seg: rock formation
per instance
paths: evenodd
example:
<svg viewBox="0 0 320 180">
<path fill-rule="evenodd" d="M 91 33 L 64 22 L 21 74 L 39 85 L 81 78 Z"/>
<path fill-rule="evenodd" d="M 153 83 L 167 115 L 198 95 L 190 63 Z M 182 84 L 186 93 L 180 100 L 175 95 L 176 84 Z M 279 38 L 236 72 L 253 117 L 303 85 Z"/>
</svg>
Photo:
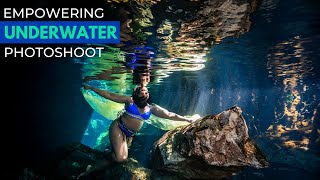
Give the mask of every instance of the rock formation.
<svg viewBox="0 0 320 180">
<path fill-rule="evenodd" d="M 167 174 L 174 174 L 177 176 L 189 179 L 196 178 L 200 179 L 223 178 L 233 175 L 245 167 L 263 168 L 268 166 L 268 162 L 256 144 L 249 138 L 247 126 L 245 121 L 241 114 L 242 110 L 238 107 L 233 107 L 216 115 L 209 115 L 204 117 L 189 125 L 177 128 L 168 132 L 160 139 L 155 143 L 152 157 L 154 165 L 155 173 L 159 176 L 167 176 Z"/>
<path fill-rule="evenodd" d="M 19 179 L 63 179 L 67 180 L 75 179 L 81 173 L 85 171 L 88 165 L 93 165 L 106 158 L 106 154 L 100 151 L 91 148 L 80 143 L 73 143 L 59 148 L 56 152 L 55 151 L 47 161 L 43 163 L 41 167 L 31 167 L 25 168 L 23 172 L 20 172 Z M 89 177 L 87 179 L 103 180 L 108 179 L 112 180 L 125 179 L 150 179 L 151 174 L 151 170 L 143 167 L 139 164 L 136 160 L 129 158 L 127 162 L 122 164 L 114 164 L 104 171 L 97 172 L 93 174 Z"/>
</svg>

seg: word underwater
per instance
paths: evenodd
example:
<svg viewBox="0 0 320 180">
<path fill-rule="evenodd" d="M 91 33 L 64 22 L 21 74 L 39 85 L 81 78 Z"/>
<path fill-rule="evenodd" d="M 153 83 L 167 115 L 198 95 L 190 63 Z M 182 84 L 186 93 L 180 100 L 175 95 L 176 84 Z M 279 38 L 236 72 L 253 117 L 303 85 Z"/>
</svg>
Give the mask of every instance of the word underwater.
<svg viewBox="0 0 320 180">
<path fill-rule="evenodd" d="M 0 22 L 0 43 L 42 43 L 106 43 L 119 43 L 120 41 L 119 22 L 105 21 L 88 21 L 84 22 L 74 21 L 51 21 L 53 22 L 45 21 L 11 21 L 9 22 Z"/>
</svg>

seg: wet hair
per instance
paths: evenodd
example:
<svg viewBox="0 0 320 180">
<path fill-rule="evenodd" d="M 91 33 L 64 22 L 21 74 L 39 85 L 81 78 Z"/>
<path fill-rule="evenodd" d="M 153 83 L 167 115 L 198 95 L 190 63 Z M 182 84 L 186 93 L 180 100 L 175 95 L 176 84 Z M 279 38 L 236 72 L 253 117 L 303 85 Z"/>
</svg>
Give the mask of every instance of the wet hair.
<svg viewBox="0 0 320 180">
<path fill-rule="evenodd" d="M 144 86 L 138 86 L 134 88 L 132 93 L 132 97 L 135 104 L 140 108 L 145 108 L 148 104 L 149 102 L 150 104 L 150 96 L 148 99 L 148 97 L 144 95 L 144 96 L 139 97 L 139 93 L 140 93 L 143 87 Z"/>
</svg>

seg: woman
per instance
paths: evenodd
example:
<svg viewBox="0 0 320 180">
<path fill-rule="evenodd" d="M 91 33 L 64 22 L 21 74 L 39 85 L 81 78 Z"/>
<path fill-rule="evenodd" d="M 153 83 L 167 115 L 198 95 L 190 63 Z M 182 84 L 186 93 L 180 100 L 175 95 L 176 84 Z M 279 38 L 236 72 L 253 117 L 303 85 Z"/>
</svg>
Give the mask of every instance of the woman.
<svg viewBox="0 0 320 180">
<path fill-rule="evenodd" d="M 159 117 L 177 121 L 183 121 L 192 122 L 193 119 L 185 117 L 169 111 L 156 105 L 152 105 L 148 104 L 149 94 L 147 88 L 143 86 L 137 86 L 133 91 L 132 96 L 125 96 L 113 93 L 91 86 L 85 85 L 84 89 L 90 89 L 105 98 L 113 101 L 119 103 L 125 103 L 125 111 L 115 120 L 111 123 L 109 130 L 109 136 L 112 147 L 111 157 L 110 159 L 111 161 L 120 163 L 126 161 L 128 157 L 128 147 L 131 143 L 134 136 L 141 128 L 144 121 L 147 121 L 150 117 L 151 113 L 154 115 Z M 78 178 L 86 176 L 91 173 L 98 170 L 102 170 L 112 163 L 105 161 L 91 168 L 87 168 L 87 171 L 79 175 Z"/>
</svg>

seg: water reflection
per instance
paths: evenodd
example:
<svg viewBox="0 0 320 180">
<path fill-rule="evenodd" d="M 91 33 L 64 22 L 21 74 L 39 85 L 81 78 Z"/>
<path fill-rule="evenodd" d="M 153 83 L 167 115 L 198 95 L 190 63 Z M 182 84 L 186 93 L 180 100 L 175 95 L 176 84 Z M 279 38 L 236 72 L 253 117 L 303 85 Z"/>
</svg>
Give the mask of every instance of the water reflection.
<svg viewBox="0 0 320 180">
<path fill-rule="evenodd" d="M 154 55 L 153 48 L 147 47 L 135 47 L 133 53 L 127 53 L 126 56 L 126 61 L 125 66 L 131 70 L 133 77 L 133 79 L 132 84 L 136 85 L 140 85 L 147 86 L 151 80 L 151 72 L 152 62 L 154 58 Z"/>
<path fill-rule="evenodd" d="M 169 4 L 165 8 L 165 15 L 162 14 L 163 20 L 160 20 L 158 24 L 155 24 L 157 28 L 157 37 L 160 41 L 157 45 L 161 54 L 167 58 L 176 58 L 194 60 L 194 61 L 201 60 L 206 60 L 205 56 L 208 54 L 210 47 L 220 42 L 224 38 L 238 36 L 248 31 L 250 27 L 249 15 L 255 8 L 256 1 L 253 1 L 250 5 L 249 1 L 234 2 L 232 1 L 202 1 L 201 3 L 197 2 L 186 2 L 182 5 L 178 3 L 176 4 Z"/>
<path fill-rule="evenodd" d="M 277 8 L 280 1 L 281 0 L 265 0 L 261 1 L 259 8 L 261 10 L 260 13 L 261 11 L 261 16 L 263 16 L 265 21 L 268 23 L 271 23 L 271 21 L 273 18 L 274 13 L 272 12 Z"/>
<path fill-rule="evenodd" d="M 121 43 L 116 45 L 126 52 L 130 52 L 136 45 L 140 44 L 157 47 L 155 51 L 157 52 L 159 60 L 166 59 L 173 59 L 170 61 L 182 61 L 183 67 L 192 67 L 199 69 L 203 68 L 203 62 L 207 61 L 207 55 L 211 47 L 219 42 L 224 38 L 238 36 L 249 31 L 251 25 L 249 15 L 257 8 L 257 1 L 209 1 L 195 1 L 189 0 L 173 2 L 171 1 L 110 1 L 110 3 L 121 22 Z"/>
<path fill-rule="evenodd" d="M 143 1 L 131 0 L 133 1 L 126 2 L 119 7 L 115 5 L 116 12 L 119 16 L 123 23 L 122 23 L 120 31 L 121 43 L 116 45 L 118 47 L 122 47 L 125 52 L 128 49 L 132 49 L 139 44 L 146 44 L 147 39 L 153 34 L 149 29 L 155 24 L 151 21 L 154 19 L 153 14 L 151 11 L 151 7 L 153 6 L 155 1 Z"/>
<path fill-rule="evenodd" d="M 92 81 L 94 80 L 98 82 L 97 84 L 100 88 L 104 89 L 112 85 L 115 91 L 120 92 L 124 92 L 126 85 L 126 78 L 130 78 L 128 70 L 124 67 L 119 65 L 125 63 L 125 57 L 124 53 L 118 48 L 111 47 L 109 46 L 105 46 L 100 58 L 98 57 L 87 59 L 81 61 L 76 60 L 76 63 L 83 63 L 82 73 L 82 77 L 85 82 Z"/>
<path fill-rule="evenodd" d="M 278 87 L 282 87 L 282 93 L 283 101 L 277 102 L 282 104 L 279 109 L 276 107 L 274 111 L 275 117 L 275 123 L 268 128 L 268 132 L 271 137 L 280 139 L 283 143 L 282 145 L 289 148 L 297 148 L 305 150 L 309 150 L 310 136 L 314 126 L 314 118 L 318 104 L 314 94 L 312 99 L 308 99 L 307 94 L 311 94 L 313 92 L 308 92 L 312 85 L 303 81 L 314 74 L 314 65 L 308 55 L 310 52 L 305 48 L 305 44 L 311 43 L 311 39 L 298 37 L 297 36 L 287 41 L 280 42 L 271 49 L 271 52 L 268 56 L 268 61 L 267 66 L 269 70 L 270 76 L 274 79 L 275 83 Z M 294 132 L 301 134 L 301 136 L 296 137 Z M 313 108 L 313 112 L 309 110 Z"/>
</svg>

